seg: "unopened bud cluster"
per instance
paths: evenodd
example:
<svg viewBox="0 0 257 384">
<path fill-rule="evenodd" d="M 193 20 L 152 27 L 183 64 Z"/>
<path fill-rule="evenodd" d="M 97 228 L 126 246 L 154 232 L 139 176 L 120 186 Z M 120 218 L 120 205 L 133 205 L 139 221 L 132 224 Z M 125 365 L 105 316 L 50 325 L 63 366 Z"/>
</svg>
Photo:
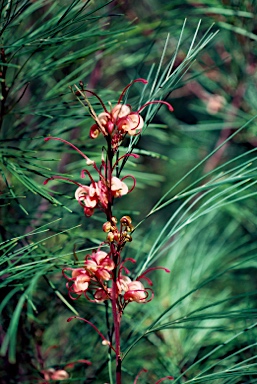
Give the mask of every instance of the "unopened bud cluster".
<svg viewBox="0 0 257 384">
<path fill-rule="evenodd" d="M 110 221 L 105 222 L 102 227 L 104 232 L 107 233 L 106 241 L 110 243 L 115 243 L 121 246 L 123 246 L 126 242 L 130 242 L 132 241 L 132 237 L 130 233 L 135 229 L 132 225 L 132 219 L 128 216 L 123 216 L 120 220 L 120 224 L 119 228 L 117 227 L 118 221 L 116 217 L 112 217 Z"/>
</svg>

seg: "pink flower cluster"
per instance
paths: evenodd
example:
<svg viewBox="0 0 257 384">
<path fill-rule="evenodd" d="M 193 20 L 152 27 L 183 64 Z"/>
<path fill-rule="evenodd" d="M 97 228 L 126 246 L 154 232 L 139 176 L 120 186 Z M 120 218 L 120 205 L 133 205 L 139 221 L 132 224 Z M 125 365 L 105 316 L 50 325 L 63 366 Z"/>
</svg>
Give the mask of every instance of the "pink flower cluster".
<svg viewBox="0 0 257 384">
<path fill-rule="evenodd" d="M 108 282 L 114 280 L 113 272 L 116 266 L 110 255 L 103 251 L 99 250 L 93 252 L 85 257 L 84 267 L 78 268 L 64 268 L 63 273 L 64 276 L 68 281 L 66 285 L 68 289 L 69 295 L 73 300 L 78 298 L 83 294 L 90 302 L 102 302 L 109 299 L 112 299 L 112 289 L 108 286 Z M 129 272 L 123 265 L 125 261 L 136 262 L 132 259 L 127 259 L 121 263 L 120 263 L 118 275 L 116 282 L 117 290 L 117 298 L 122 308 L 130 302 L 145 303 L 153 299 L 153 293 L 151 288 L 145 288 L 141 281 L 138 279 L 146 279 L 150 286 L 152 284 L 151 280 L 145 277 L 145 273 L 133 281 L 127 275 L 122 275 L 122 271 Z M 66 271 L 72 271 L 71 277 L 66 275 Z M 73 294 L 78 295 L 73 298 Z M 149 290 L 151 294 L 149 297 Z"/>
<path fill-rule="evenodd" d="M 111 178 L 106 178 L 107 169 L 106 162 L 103 160 L 100 168 L 98 168 L 94 161 L 91 160 L 74 145 L 63 139 L 55 137 L 49 137 L 45 139 L 45 141 L 54 140 L 60 141 L 70 146 L 85 158 L 87 165 L 91 165 L 99 175 L 99 181 L 95 182 L 88 170 L 82 170 L 81 177 L 84 178 L 86 174 L 92 183 L 89 185 L 84 185 L 66 177 L 57 175 L 49 178 L 44 181 L 44 186 L 51 180 L 58 179 L 70 182 L 74 184 L 78 187 L 75 193 L 75 198 L 84 209 L 84 214 L 88 217 L 92 216 L 95 208 L 100 208 L 107 214 L 109 204 L 112 204 L 113 198 L 121 197 L 129 193 L 134 189 L 136 182 L 135 178 L 131 175 L 127 175 L 120 179 L 118 177 L 112 176 L 112 174 L 119 161 L 128 156 L 136 158 L 138 157 L 138 155 L 128 154 L 121 156 L 116 162 L 111 170 Z M 131 177 L 133 184 L 130 190 L 124 180 Z"/>
<path fill-rule="evenodd" d="M 91 126 L 89 136 L 93 139 L 97 138 L 101 132 L 106 137 L 111 137 L 111 143 L 113 151 L 115 152 L 124 138 L 126 134 L 133 136 L 140 134 L 144 125 L 144 121 L 140 113 L 145 107 L 151 104 L 166 104 L 171 112 L 173 108 L 168 102 L 160 100 L 149 101 L 138 109 L 137 111 L 133 111 L 130 105 L 126 104 L 122 104 L 122 100 L 128 88 L 137 81 L 147 85 L 147 80 L 140 78 L 131 82 L 125 87 L 120 96 L 116 105 L 108 111 L 108 110 L 99 96 L 95 93 L 89 90 L 82 89 L 76 92 L 76 95 L 84 95 L 83 92 L 87 92 L 95 96 L 100 102 L 104 110 L 98 116 L 94 115 L 95 123 Z"/>
<path fill-rule="evenodd" d="M 90 186 L 82 185 L 78 187 L 75 193 L 75 197 L 76 199 L 84 209 L 85 216 L 91 217 L 94 212 L 94 208 L 98 207 L 106 209 L 108 204 L 108 189 L 104 181 L 101 180 L 97 182 L 93 181 Z M 110 189 L 111 193 L 111 197 L 120 197 L 127 194 L 129 190 L 126 184 L 121 180 L 116 177 L 111 177 L 111 184 Z"/>
<path fill-rule="evenodd" d="M 110 112 L 106 111 L 99 114 L 97 118 L 98 123 L 93 125 L 90 130 L 90 137 L 94 139 L 102 132 L 105 136 L 112 135 L 115 129 L 115 127 L 121 139 L 127 132 L 130 136 L 134 136 L 140 133 L 144 125 L 144 120 L 138 112 L 133 112 L 130 105 L 122 104 L 117 104 Z"/>
</svg>

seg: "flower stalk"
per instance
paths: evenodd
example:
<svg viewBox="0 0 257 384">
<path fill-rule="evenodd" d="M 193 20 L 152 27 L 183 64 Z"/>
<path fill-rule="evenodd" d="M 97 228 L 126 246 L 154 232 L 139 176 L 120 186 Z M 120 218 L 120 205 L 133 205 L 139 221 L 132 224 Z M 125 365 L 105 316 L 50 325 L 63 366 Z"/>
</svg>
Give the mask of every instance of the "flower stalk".
<svg viewBox="0 0 257 384">
<path fill-rule="evenodd" d="M 114 157 L 126 136 L 135 136 L 140 134 L 144 125 L 144 121 L 140 113 L 149 105 L 158 103 L 167 106 L 170 112 L 174 109 L 167 101 L 153 100 L 141 106 L 137 111 L 133 111 L 130 105 L 122 103 L 126 92 L 135 82 L 148 83 L 145 79 L 140 78 L 133 81 L 124 88 L 115 106 L 109 110 L 98 95 L 94 92 L 83 88 L 82 82 L 79 89 L 76 85 L 76 96 L 87 104 L 94 122 L 89 131 L 90 139 L 96 139 L 101 133 L 106 141 L 105 155 L 99 166 L 85 154 L 75 145 L 61 138 L 55 137 L 47 137 L 44 141 L 57 140 L 69 146 L 85 159 L 87 168 L 81 171 L 81 179 L 88 179 L 90 184 L 86 184 L 61 176 L 54 176 L 44 181 L 45 185 L 51 180 L 58 179 L 76 185 L 75 198 L 83 209 L 85 217 L 89 217 L 95 214 L 95 210 L 100 210 L 105 215 L 106 221 L 101 228 L 106 234 L 106 240 L 98 247 L 100 248 L 85 256 L 83 267 L 73 268 L 68 266 L 63 269 L 63 276 L 67 280 L 66 285 L 69 297 L 74 301 L 84 295 L 86 300 L 95 303 L 111 302 L 112 323 L 114 331 L 114 344 L 112 344 L 112 330 L 108 330 L 108 340 L 96 326 L 89 321 L 77 316 L 69 318 L 68 321 L 77 318 L 89 324 L 101 337 L 104 345 L 109 345 L 110 351 L 115 352 L 116 364 L 116 384 L 122 384 L 122 355 L 120 339 L 120 327 L 123 313 L 127 305 L 133 302 L 140 304 L 145 304 L 152 300 L 154 296 L 152 281 L 145 275 L 154 270 L 159 269 L 169 272 L 165 267 L 152 267 L 145 271 L 134 280 L 127 266 L 128 261 L 134 265 L 137 261 L 130 257 L 124 259 L 122 252 L 127 243 L 132 241 L 132 234 L 134 230 L 131 217 L 126 215 L 119 219 L 113 215 L 114 199 L 122 197 L 132 192 L 137 184 L 133 175 L 127 175 L 121 178 L 115 176 L 120 174 L 119 162 L 130 156 L 136 159 L 137 155 L 129 153 L 117 158 L 114 162 Z M 97 98 L 103 108 L 103 112 L 96 114 L 88 99 L 87 94 Z M 93 178 L 88 167 L 92 167 L 97 172 L 98 180 Z M 126 182 L 128 178 L 132 178 L 133 184 L 130 190 Z"/>
</svg>

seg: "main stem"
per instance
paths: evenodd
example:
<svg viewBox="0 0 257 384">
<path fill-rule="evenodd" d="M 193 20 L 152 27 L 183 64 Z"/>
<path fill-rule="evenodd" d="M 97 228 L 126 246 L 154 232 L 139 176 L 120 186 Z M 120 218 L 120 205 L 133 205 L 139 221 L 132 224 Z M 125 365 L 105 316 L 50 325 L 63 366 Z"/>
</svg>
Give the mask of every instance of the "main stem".
<svg viewBox="0 0 257 384">
<path fill-rule="evenodd" d="M 119 309 L 117 305 L 117 282 L 116 284 L 117 276 L 117 266 L 118 258 L 117 251 L 114 244 L 111 242 L 110 248 L 111 254 L 114 262 L 116 266 L 113 271 L 112 290 L 112 297 L 111 301 L 112 305 L 112 310 L 114 329 L 115 342 L 116 358 L 116 384 L 122 384 L 121 369 L 121 365 L 122 361 L 121 361 L 120 338 L 120 324 L 121 316 L 119 312 Z M 111 191 L 112 169 L 113 155 L 113 151 L 111 145 L 111 138 L 110 135 L 107 139 L 108 146 L 107 155 L 107 162 L 106 177 L 108 181 L 108 197 L 107 220 L 111 221 L 112 215 L 112 211 L 113 199 Z"/>
<path fill-rule="evenodd" d="M 116 384 L 121 384 L 121 360 L 120 341 L 120 314 L 119 314 L 116 302 L 117 292 L 117 287 L 116 282 L 117 281 L 113 280 L 112 287 L 112 309 L 114 326 L 115 340 L 116 360 Z"/>
</svg>

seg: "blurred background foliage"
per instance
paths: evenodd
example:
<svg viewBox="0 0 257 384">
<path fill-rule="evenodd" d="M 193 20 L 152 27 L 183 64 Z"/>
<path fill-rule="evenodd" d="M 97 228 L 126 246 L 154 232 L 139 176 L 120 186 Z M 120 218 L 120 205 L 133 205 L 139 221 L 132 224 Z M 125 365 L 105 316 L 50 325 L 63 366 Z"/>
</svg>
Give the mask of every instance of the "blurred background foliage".
<svg viewBox="0 0 257 384">
<path fill-rule="evenodd" d="M 1 243 L 1 355 L 0 376 L 3 384 L 45 382 L 42 372 L 46 369 L 68 369 L 71 378 L 63 382 L 86 383 L 111 382 L 108 373 L 108 355 L 97 334 L 87 325 L 77 320 L 67 323 L 67 317 L 77 314 L 95 323 L 105 335 L 107 307 L 80 300 L 73 302 L 69 299 L 61 271 L 63 267 L 75 265 L 74 250 L 81 263 L 85 255 L 105 240 L 100 226 L 105 219 L 100 212 L 89 219 L 84 217 L 74 197 L 73 184 L 54 181 L 43 187 L 43 180 L 54 175 L 64 175 L 80 182 L 80 172 L 85 166 L 78 154 L 60 142 L 43 142 L 48 135 L 65 138 L 75 144 L 91 158 L 99 161 L 104 141 L 100 138 L 91 142 L 88 135 L 92 120 L 87 109 L 81 105 L 72 92 L 73 86 L 81 81 L 100 96 L 106 104 L 116 102 L 123 88 L 133 79 L 140 77 L 150 80 L 146 87 L 135 83 L 126 96 L 134 111 L 147 100 L 162 99 L 171 102 L 175 110 L 171 115 L 166 108 L 153 105 L 143 112 L 147 127 L 141 136 L 124 143 L 123 153 L 133 148 L 140 158 L 127 161 L 123 174 L 130 173 L 137 178 L 137 187 L 132 194 L 117 201 L 116 216 L 126 213 L 132 216 L 136 231 L 124 254 L 138 260 L 135 275 L 149 266 L 162 265 L 172 270 L 169 275 L 161 271 L 153 272 L 155 299 L 147 305 L 130 304 L 123 318 L 122 331 L 124 383 L 132 383 L 141 368 L 149 370 L 140 377 L 140 382 L 152 384 L 165 375 L 174 375 L 174 383 L 256 383 L 256 296 L 257 292 L 256 273 L 257 264 L 256 225 L 256 87 L 257 5 L 255 0 L 122 1 L 80 0 L 2 0 L 0 4 L 1 20 L 0 99 Z M 102 110 L 96 98 L 89 98 L 97 113 Z"/>
</svg>

